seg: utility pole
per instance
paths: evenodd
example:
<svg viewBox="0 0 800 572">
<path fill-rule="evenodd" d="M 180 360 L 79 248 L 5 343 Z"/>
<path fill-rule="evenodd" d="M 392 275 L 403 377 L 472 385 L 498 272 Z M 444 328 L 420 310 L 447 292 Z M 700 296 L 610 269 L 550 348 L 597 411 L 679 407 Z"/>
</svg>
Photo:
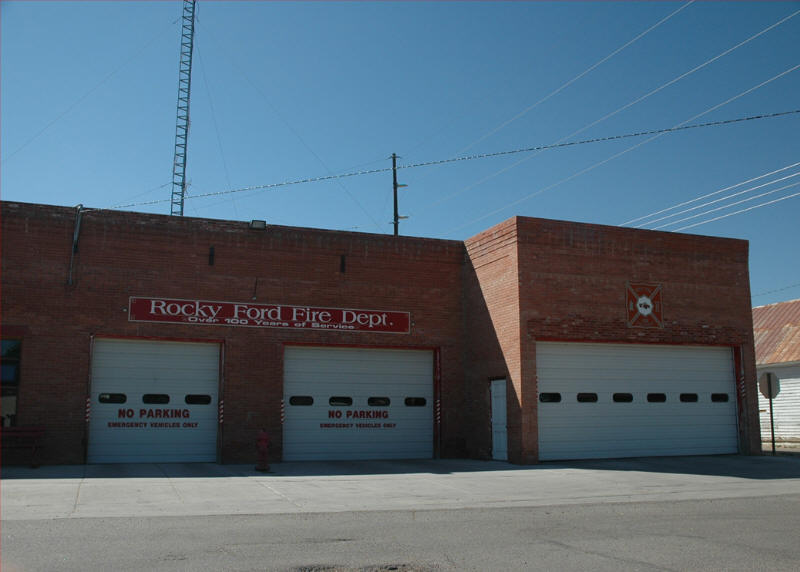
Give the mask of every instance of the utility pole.
<svg viewBox="0 0 800 572">
<path fill-rule="evenodd" d="M 393 187 L 394 213 L 393 221 L 394 229 L 394 236 L 398 236 L 399 232 L 398 198 L 398 185 L 397 178 L 396 161 L 397 157 L 395 152 L 392 155 Z"/>
<path fill-rule="evenodd" d="M 393 185 L 394 213 L 393 221 L 394 229 L 394 236 L 399 236 L 399 221 L 402 219 L 406 219 L 409 217 L 399 215 L 398 210 L 398 189 L 408 186 L 404 184 L 398 184 L 397 179 L 397 171 L 396 160 L 398 157 L 394 152 L 391 157 L 392 159 Z"/>
<path fill-rule="evenodd" d="M 186 170 L 187 148 L 189 125 L 189 112 L 192 60 L 194 33 L 195 8 L 196 0 L 184 0 L 183 4 L 178 93 L 175 144 L 171 204 L 171 215 L 183 216 L 186 185 Z"/>
</svg>

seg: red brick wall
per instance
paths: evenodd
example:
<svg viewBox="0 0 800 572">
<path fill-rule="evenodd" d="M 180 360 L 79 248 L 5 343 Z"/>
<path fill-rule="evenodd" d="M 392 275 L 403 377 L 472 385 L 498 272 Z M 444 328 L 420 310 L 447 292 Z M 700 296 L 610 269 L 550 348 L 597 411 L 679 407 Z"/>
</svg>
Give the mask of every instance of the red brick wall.
<svg viewBox="0 0 800 572">
<path fill-rule="evenodd" d="M 517 226 L 512 219 L 466 241 L 469 264 L 465 270 L 467 367 L 466 378 L 468 413 L 473 431 L 469 440 L 472 444 L 471 454 L 478 457 L 491 456 L 491 407 L 489 391 L 491 379 L 507 378 L 508 460 L 517 463 L 535 462 L 536 427 L 531 427 L 531 404 L 528 400 L 530 379 L 523 365 L 526 358 L 527 345 L 520 318 L 520 287 L 518 277 L 518 245 Z"/>
<path fill-rule="evenodd" d="M 759 433 L 755 379 L 754 349 L 750 298 L 747 241 L 604 226 L 519 217 L 520 284 L 522 293 L 522 321 L 527 325 L 528 339 L 707 345 L 725 345 L 741 352 L 743 370 L 739 385 L 740 413 L 740 440 L 746 452 L 759 452 Z M 628 327 L 625 306 L 626 282 L 658 283 L 662 285 L 664 328 Z M 535 351 L 533 347 L 531 367 L 535 370 Z"/>
<path fill-rule="evenodd" d="M 478 384 L 487 379 L 497 359 L 505 355 L 514 391 L 514 402 L 508 406 L 515 409 L 512 441 L 521 448 L 514 451 L 514 461 L 527 462 L 537 459 L 536 386 L 535 340 L 717 345 L 733 347 L 741 367 L 737 374 L 740 411 L 740 440 L 745 452 L 758 452 L 758 427 L 754 356 L 748 268 L 748 247 L 745 241 L 528 218 L 513 218 L 467 241 L 472 280 L 466 287 L 474 329 L 469 329 L 468 353 L 477 362 L 471 367 L 470 384 Z M 664 318 L 664 328 L 628 327 L 625 305 L 627 282 L 662 283 Z M 482 339 L 493 337 L 497 343 L 482 348 L 492 356 L 475 354 Z M 473 440 L 482 444 L 481 454 L 489 437 L 484 428 Z M 497 247 L 499 235 L 514 236 L 504 248 Z M 520 335 L 507 323 L 517 315 Z M 485 264 L 490 252 L 495 256 L 493 267 Z M 519 304 L 513 303 L 513 291 L 519 291 Z"/>
<path fill-rule="evenodd" d="M 75 209 L 5 202 L 2 206 L 2 325 L 24 328 L 18 420 L 21 425 L 43 424 L 48 430 L 42 460 L 48 463 L 78 463 L 83 461 L 84 401 L 88 392 L 90 336 L 119 336 L 219 340 L 225 345 L 224 378 L 225 422 L 222 433 L 223 462 L 253 462 L 256 431 L 264 425 L 278 445 L 281 441 L 280 413 L 283 344 L 298 343 L 439 348 L 442 368 L 442 455 L 464 455 L 462 419 L 463 373 L 461 268 L 463 264 L 463 246 L 460 242 L 270 226 L 266 231 L 249 230 L 247 223 L 218 221 L 98 210 L 83 213 L 71 287 L 66 284 L 76 216 Z M 410 311 L 413 323 L 411 335 L 323 331 L 296 331 L 193 325 L 136 323 L 127 321 L 128 297 L 133 295 L 163 297 Z M 214 266 L 209 265 L 209 249 L 214 246 Z M 345 255 L 345 272 L 340 271 L 341 255 Z"/>
<path fill-rule="evenodd" d="M 76 463 L 84 461 L 84 401 L 89 389 L 90 342 L 93 335 L 215 340 L 223 343 L 225 419 L 221 437 L 224 462 L 253 462 L 256 431 L 265 426 L 278 446 L 281 441 L 280 413 L 284 343 L 437 348 L 441 359 L 442 455 L 487 458 L 491 452 L 489 380 L 508 378 L 509 459 L 519 463 L 536 462 L 538 445 L 535 342 L 541 340 L 727 345 L 738 349 L 741 440 L 746 450 L 758 451 L 759 437 L 746 242 L 741 241 L 526 218 L 511 219 L 462 242 L 270 226 L 266 231 L 249 230 L 246 223 L 95 210 L 84 211 L 71 285 L 67 285 L 76 209 L 4 202 L 0 204 L 2 231 L 2 328 L 23 335 L 18 420 L 23 425 L 43 424 L 48 428 L 43 462 Z M 411 335 L 324 331 L 303 331 L 128 322 L 128 296 L 143 296 L 410 311 L 413 323 Z M 624 302 L 627 280 L 663 284 L 665 328 L 628 328 Z M 214 246 L 214 265 L 209 265 L 209 248 Z"/>
</svg>

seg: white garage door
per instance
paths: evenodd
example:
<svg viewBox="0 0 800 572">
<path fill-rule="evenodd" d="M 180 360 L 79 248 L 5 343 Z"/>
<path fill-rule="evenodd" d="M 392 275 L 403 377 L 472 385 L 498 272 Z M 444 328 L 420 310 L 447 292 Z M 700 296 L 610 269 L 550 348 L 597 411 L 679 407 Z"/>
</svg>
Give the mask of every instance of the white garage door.
<svg viewBox="0 0 800 572">
<path fill-rule="evenodd" d="M 283 459 L 288 461 L 299 460 L 334 460 L 432 458 L 433 454 L 433 356 L 431 351 L 409 350 L 297 347 L 285 348 L 284 361 L 284 387 L 285 421 L 283 428 Z"/>
<path fill-rule="evenodd" d="M 539 393 L 538 414 L 540 460 L 734 453 L 738 450 L 735 386 L 730 348 L 615 344 L 537 343 L 536 355 Z"/>
<path fill-rule="evenodd" d="M 139 340 L 96 339 L 93 347 L 92 364 L 91 413 L 89 432 L 88 463 L 143 462 L 216 462 L 217 420 L 220 348 L 218 344 L 171 342 Z"/>
</svg>

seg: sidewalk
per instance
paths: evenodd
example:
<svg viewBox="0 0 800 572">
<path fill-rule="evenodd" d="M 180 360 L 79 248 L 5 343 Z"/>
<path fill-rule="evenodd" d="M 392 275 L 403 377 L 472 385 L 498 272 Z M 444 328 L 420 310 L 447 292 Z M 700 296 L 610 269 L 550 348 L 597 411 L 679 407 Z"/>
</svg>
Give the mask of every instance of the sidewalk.
<svg viewBox="0 0 800 572">
<path fill-rule="evenodd" d="M 776 455 L 800 455 L 800 442 L 776 442 Z M 772 455 L 772 446 L 771 442 L 762 442 L 762 452 L 766 455 Z"/>
<path fill-rule="evenodd" d="M 204 464 L 159 464 L 47 466 L 36 469 L 24 467 L 3 467 L 0 488 L 3 520 L 115 517 L 310 513 L 353 511 L 454 509 L 463 508 L 541 506 L 567 504 L 704 499 L 791 494 L 800 494 L 800 456 L 751 457 L 727 455 L 702 457 L 682 457 L 562 462 L 522 467 L 500 462 L 465 460 L 446 460 L 276 463 L 269 474 L 255 472 L 252 466 Z"/>
</svg>

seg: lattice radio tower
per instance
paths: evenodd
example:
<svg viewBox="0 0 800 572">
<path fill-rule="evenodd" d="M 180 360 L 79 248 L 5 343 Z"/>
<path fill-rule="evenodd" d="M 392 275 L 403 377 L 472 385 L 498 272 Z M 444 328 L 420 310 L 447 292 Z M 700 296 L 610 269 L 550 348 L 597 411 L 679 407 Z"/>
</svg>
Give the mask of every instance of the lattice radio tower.
<svg viewBox="0 0 800 572">
<path fill-rule="evenodd" d="M 183 216 L 186 187 L 186 168 L 188 135 L 190 122 L 189 118 L 192 60 L 194 36 L 195 8 L 196 0 L 183 0 L 178 92 L 176 129 L 171 200 L 171 215 Z"/>
</svg>

